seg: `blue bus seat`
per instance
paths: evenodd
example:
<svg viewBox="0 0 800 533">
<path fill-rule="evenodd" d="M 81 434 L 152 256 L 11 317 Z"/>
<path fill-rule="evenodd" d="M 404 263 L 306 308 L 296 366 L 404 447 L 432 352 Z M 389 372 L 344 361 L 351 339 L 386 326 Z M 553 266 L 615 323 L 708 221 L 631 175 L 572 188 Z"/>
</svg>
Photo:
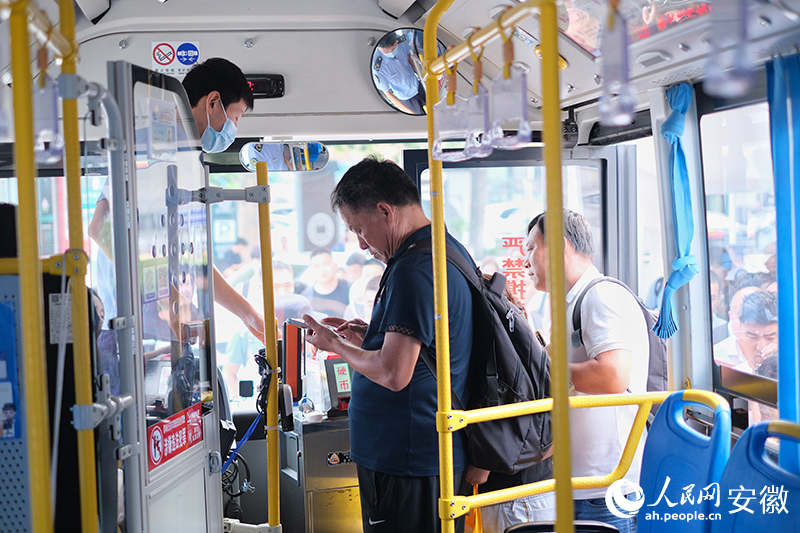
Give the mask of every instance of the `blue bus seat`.
<svg viewBox="0 0 800 533">
<path fill-rule="evenodd" d="M 555 526 L 553 522 L 529 522 L 531 523 L 519 524 L 506 528 L 505 533 L 555 533 Z M 618 528 L 596 521 L 574 521 L 575 533 L 619 533 Z"/>
<path fill-rule="evenodd" d="M 694 512 L 707 514 L 714 511 L 712 498 L 704 499 L 719 481 L 730 454 L 731 415 L 729 405 L 721 396 L 705 391 L 685 390 L 672 393 L 660 407 L 649 430 L 642 458 L 640 481 L 645 497 L 645 504 L 638 512 L 638 532 L 643 533 L 675 532 L 676 523 L 665 519 L 666 514 Z M 701 405 L 714 411 L 714 423 L 710 438 L 689 427 L 684 418 L 683 411 L 688 405 Z M 708 533 L 711 523 L 703 520 L 680 522 L 680 530 L 685 533 Z"/>
<path fill-rule="evenodd" d="M 720 481 L 720 490 L 724 504 L 718 509 L 722 519 L 712 522 L 711 533 L 727 533 L 760 531 L 779 533 L 800 532 L 800 475 L 788 471 L 777 464 L 767 454 L 765 443 L 770 436 L 788 438 L 800 442 L 800 425 L 779 420 L 770 422 L 763 422 L 750 427 L 744 432 L 735 445 Z"/>
</svg>

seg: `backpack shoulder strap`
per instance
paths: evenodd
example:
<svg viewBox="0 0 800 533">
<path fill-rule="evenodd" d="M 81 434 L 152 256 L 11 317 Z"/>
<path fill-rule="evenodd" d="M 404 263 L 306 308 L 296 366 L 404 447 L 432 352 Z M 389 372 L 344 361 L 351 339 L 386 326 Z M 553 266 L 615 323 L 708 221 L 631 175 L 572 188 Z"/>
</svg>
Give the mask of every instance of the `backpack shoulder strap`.
<svg viewBox="0 0 800 533">
<path fill-rule="evenodd" d="M 476 269 L 453 247 L 447 244 L 446 249 L 446 259 L 457 268 L 472 286 L 480 290 L 480 282 Z M 411 254 L 424 253 L 431 253 L 432 249 L 432 241 L 431 237 L 426 237 L 411 244 L 401 257 Z"/>
<path fill-rule="evenodd" d="M 597 284 L 604 281 L 611 282 L 623 287 L 633 296 L 643 313 L 646 313 L 646 308 L 640 298 L 623 282 L 613 277 L 603 276 L 590 281 L 578 297 L 573 312 L 572 322 L 573 322 L 572 344 L 574 349 L 576 349 L 583 345 L 581 326 L 581 310 L 582 302 L 589 290 Z M 645 316 L 646 324 L 647 320 Z"/>
</svg>

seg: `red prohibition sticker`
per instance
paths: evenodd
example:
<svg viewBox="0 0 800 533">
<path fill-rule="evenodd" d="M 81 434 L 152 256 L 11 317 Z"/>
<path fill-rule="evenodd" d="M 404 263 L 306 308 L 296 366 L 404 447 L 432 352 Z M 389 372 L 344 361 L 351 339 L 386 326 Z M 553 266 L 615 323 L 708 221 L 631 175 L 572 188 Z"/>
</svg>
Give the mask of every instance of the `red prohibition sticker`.
<svg viewBox="0 0 800 533">
<path fill-rule="evenodd" d="M 175 457 L 203 439 L 201 405 L 198 403 L 176 414 L 153 425 L 148 428 L 148 459 L 149 471 Z"/>
<path fill-rule="evenodd" d="M 154 61 L 159 65 L 164 66 L 169 65 L 174 60 L 175 56 L 175 51 L 173 47 L 168 43 L 160 43 L 155 46 L 152 53 Z"/>
</svg>

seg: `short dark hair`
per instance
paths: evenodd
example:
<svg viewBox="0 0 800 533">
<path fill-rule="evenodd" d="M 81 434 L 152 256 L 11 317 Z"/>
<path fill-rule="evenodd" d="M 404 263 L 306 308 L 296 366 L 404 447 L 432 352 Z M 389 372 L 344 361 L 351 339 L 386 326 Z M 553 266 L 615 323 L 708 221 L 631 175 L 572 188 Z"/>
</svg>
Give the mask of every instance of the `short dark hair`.
<svg viewBox="0 0 800 533">
<path fill-rule="evenodd" d="M 595 256 L 591 228 L 585 217 L 578 213 L 568 209 L 564 209 L 563 215 L 564 221 L 564 236 L 570 243 L 575 251 L 585 256 L 594 261 Z M 545 238 L 545 219 L 546 211 L 533 218 L 527 227 L 526 235 L 530 233 L 534 227 L 538 230 L 541 235 Z"/>
<path fill-rule="evenodd" d="M 772 354 L 767 357 L 760 363 L 756 369 L 756 374 L 760 376 L 775 380 L 777 380 L 778 376 L 777 372 L 778 358 L 777 354 Z"/>
<path fill-rule="evenodd" d="M 743 271 L 739 271 L 732 281 L 731 284 L 734 292 L 746 287 L 755 287 L 762 288 L 774 281 L 774 277 L 770 274 L 766 272 L 758 272 L 754 273 Z"/>
<path fill-rule="evenodd" d="M 191 107 L 194 108 L 198 103 L 200 99 L 217 90 L 220 94 L 222 103 L 225 108 L 244 99 L 248 110 L 253 110 L 254 100 L 252 92 L 246 78 L 238 66 L 223 58 L 210 58 L 204 62 L 196 64 L 186 75 L 182 83 L 186 91 Z"/>
<path fill-rule="evenodd" d="M 280 261 L 273 261 L 272 266 L 273 272 L 278 271 L 287 271 L 293 274 L 293 268 L 288 264 L 284 262 Z"/>
<path fill-rule="evenodd" d="M 379 159 L 374 156 L 370 156 L 350 168 L 335 187 L 331 194 L 331 206 L 334 211 L 338 211 L 343 208 L 356 212 L 374 208 L 380 201 L 396 207 L 415 205 L 421 206 L 419 192 L 414 182 L 402 168 L 392 161 Z"/>
<path fill-rule="evenodd" d="M 370 258 L 365 260 L 364 266 L 376 265 L 380 267 L 383 270 L 385 268 L 385 264 L 373 258 Z"/>
<path fill-rule="evenodd" d="M 327 249 L 322 248 L 318 248 L 318 249 L 313 250 L 310 255 L 310 258 L 313 258 L 317 256 L 322 255 L 324 254 L 332 257 L 332 252 Z"/>
<path fill-rule="evenodd" d="M 356 265 L 363 266 L 365 263 L 365 259 L 362 253 L 356 252 L 352 252 L 345 262 L 346 266 Z"/>
<path fill-rule="evenodd" d="M 777 322 L 777 295 L 771 291 L 759 290 L 746 296 L 743 301 L 738 317 L 741 323 L 752 323 L 762 325 L 770 325 Z"/>
<path fill-rule="evenodd" d="M 17 409 L 15 404 L 11 402 L 8 402 L 4 404 L 2 410 L 12 410 L 16 411 Z"/>
<path fill-rule="evenodd" d="M 384 48 L 388 48 L 394 45 L 399 40 L 395 30 L 384 35 L 379 41 L 377 46 L 379 49 Z"/>
</svg>

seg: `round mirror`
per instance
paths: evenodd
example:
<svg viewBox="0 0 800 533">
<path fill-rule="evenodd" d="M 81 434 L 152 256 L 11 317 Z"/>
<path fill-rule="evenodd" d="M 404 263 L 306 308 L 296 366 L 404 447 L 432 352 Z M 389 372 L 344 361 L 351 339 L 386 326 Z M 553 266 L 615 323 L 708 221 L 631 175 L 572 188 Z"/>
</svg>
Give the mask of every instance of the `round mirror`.
<svg viewBox="0 0 800 533">
<path fill-rule="evenodd" d="M 395 109 L 410 115 L 426 115 L 426 104 L 425 85 L 423 81 L 423 30 L 411 28 L 401 28 L 385 34 L 378 42 L 373 52 L 371 62 L 371 75 L 374 86 L 383 100 Z M 437 56 L 443 55 L 446 47 L 437 40 Z"/>
<path fill-rule="evenodd" d="M 276 143 L 260 143 L 252 142 L 244 145 L 240 151 L 239 156 L 241 163 L 248 171 L 255 172 L 257 162 L 263 161 L 267 163 L 268 171 L 308 171 L 319 170 L 325 167 L 329 159 L 329 152 L 323 144 L 315 142 Z"/>
</svg>

